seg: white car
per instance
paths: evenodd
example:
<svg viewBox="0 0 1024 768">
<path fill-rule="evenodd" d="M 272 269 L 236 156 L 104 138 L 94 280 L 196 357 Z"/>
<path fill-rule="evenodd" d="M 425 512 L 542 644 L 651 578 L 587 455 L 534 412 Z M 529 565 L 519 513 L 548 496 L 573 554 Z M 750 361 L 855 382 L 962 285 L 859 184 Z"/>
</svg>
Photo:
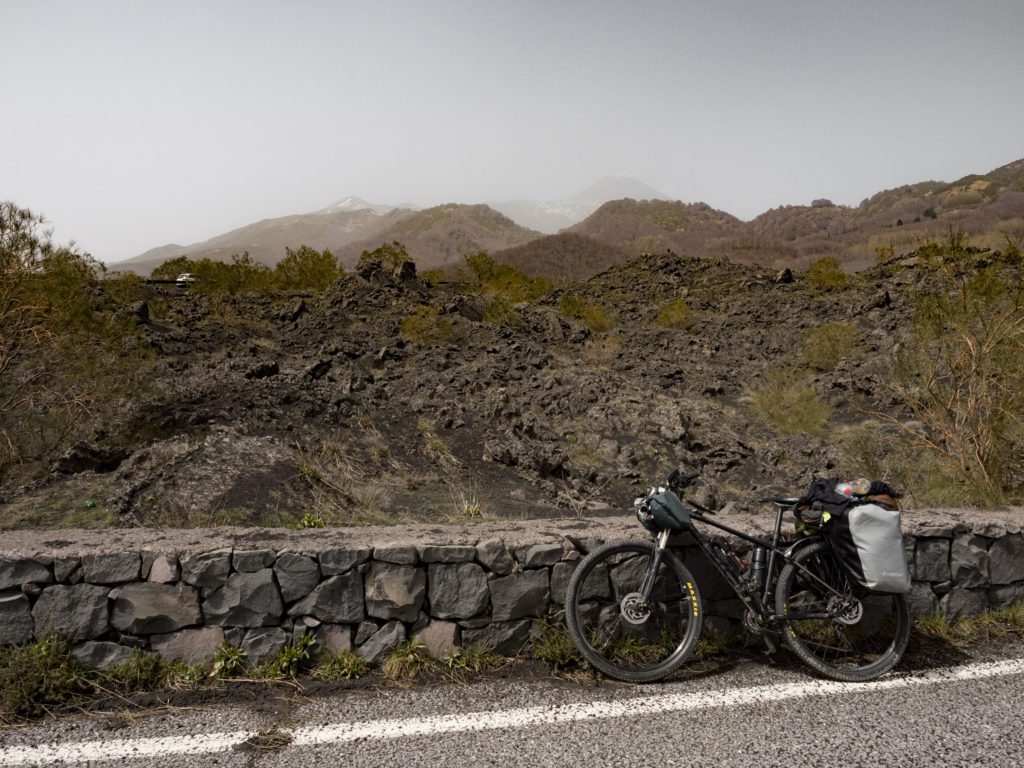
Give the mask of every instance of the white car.
<svg viewBox="0 0 1024 768">
<path fill-rule="evenodd" d="M 192 273 L 181 273 L 176 279 L 177 284 L 182 287 L 186 287 L 192 283 L 196 282 L 196 276 Z"/>
</svg>

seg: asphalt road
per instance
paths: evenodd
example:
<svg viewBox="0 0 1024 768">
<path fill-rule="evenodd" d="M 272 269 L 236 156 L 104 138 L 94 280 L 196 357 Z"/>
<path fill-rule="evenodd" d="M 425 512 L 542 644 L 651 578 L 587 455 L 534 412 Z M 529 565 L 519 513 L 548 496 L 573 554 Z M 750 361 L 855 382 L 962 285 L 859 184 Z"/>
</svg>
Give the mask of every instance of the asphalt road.
<svg viewBox="0 0 1024 768">
<path fill-rule="evenodd" d="M 326 699 L 285 698 L 273 707 L 226 705 L 139 714 L 78 716 L 0 731 L 0 766 L 74 765 L 98 768 L 157 766 L 295 767 L 324 766 L 750 766 L 1017 766 L 1024 757 L 1024 647 L 1011 646 L 977 652 L 957 665 L 892 674 L 874 683 L 851 685 L 823 681 L 795 666 L 776 667 L 753 659 L 657 685 L 586 684 L 562 680 L 493 680 L 466 686 L 449 685 L 353 691 Z"/>
</svg>

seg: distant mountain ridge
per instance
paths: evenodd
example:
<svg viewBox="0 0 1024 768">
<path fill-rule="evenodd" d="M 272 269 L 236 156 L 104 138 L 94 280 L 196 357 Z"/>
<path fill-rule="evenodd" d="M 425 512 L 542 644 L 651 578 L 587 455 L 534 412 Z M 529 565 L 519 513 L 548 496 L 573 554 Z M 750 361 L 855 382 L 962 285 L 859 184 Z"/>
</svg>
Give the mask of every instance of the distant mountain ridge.
<svg viewBox="0 0 1024 768">
<path fill-rule="evenodd" d="M 126 269 L 147 274 L 166 260 L 181 255 L 194 259 L 209 258 L 216 261 L 229 261 L 233 255 L 248 252 L 255 261 L 272 266 L 285 257 L 285 249 L 306 245 L 314 248 L 335 250 L 353 241 L 370 237 L 376 232 L 384 230 L 406 217 L 415 214 L 412 210 L 389 207 L 382 214 L 370 207 L 338 207 L 334 210 L 324 209 L 313 213 L 266 219 L 228 232 L 205 241 L 187 246 L 166 245 L 146 252 L 128 261 L 113 265 L 113 269 Z"/>
<path fill-rule="evenodd" d="M 525 227 L 547 234 L 553 234 L 570 227 L 594 213 L 602 204 L 612 200 L 627 198 L 665 200 L 669 197 L 643 182 L 630 177 L 617 176 L 604 178 L 567 199 L 547 202 L 538 202 L 527 200 L 488 201 L 488 205 Z"/>
<path fill-rule="evenodd" d="M 886 255 L 912 251 L 929 240 L 959 228 L 972 235 L 978 245 L 1002 248 L 1006 237 L 1024 239 L 1024 160 L 1018 160 L 984 174 L 972 174 L 952 183 L 928 181 L 885 190 L 865 199 L 857 207 L 836 205 L 824 198 L 807 205 L 789 205 L 772 209 L 747 222 L 702 203 L 686 204 L 679 202 L 622 200 L 609 202 L 569 230 L 634 255 L 670 250 L 691 256 L 724 257 L 740 263 L 805 268 L 811 261 L 827 256 L 833 257 L 846 269 L 853 272 L 870 266 Z"/>
<path fill-rule="evenodd" d="M 461 265 L 464 255 L 478 251 L 498 251 L 528 242 L 540 237 L 540 233 L 523 227 L 486 205 L 468 205 L 449 203 L 411 213 L 369 237 L 346 245 L 336 250 L 335 254 L 346 268 L 354 265 L 364 250 L 371 250 L 386 242 L 397 241 L 402 243 L 421 269 L 433 269 Z"/>
<path fill-rule="evenodd" d="M 533 248 L 508 254 L 509 263 L 520 262 L 532 272 L 542 271 L 546 246 L 552 275 L 592 273 L 595 265 L 643 253 L 669 250 L 693 256 L 724 257 L 742 263 L 801 268 L 821 256 L 834 256 L 847 270 L 862 270 L 890 252 L 906 252 L 954 227 L 976 235 L 978 244 L 999 247 L 1006 237 L 1024 239 L 1024 158 L 983 174 L 972 174 L 953 182 L 925 181 L 881 191 L 855 206 L 834 205 L 827 199 L 769 209 L 748 223 L 705 203 L 674 202 L 642 182 L 624 177 L 607 177 L 567 200 L 550 202 L 508 201 L 482 205 L 447 204 L 426 209 L 370 203 L 352 195 L 312 213 L 263 220 L 189 246 L 168 244 L 112 267 L 147 273 L 174 255 L 225 260 L 246 250 L 256 260 L 271 266 L 285 256 L 285 248 L 302 245 L 331 250 L 348 266 L 355 262 L 361 252 L 391 240 L 400 240 L 424 269 L 452 265 L 474 250 L 501 251 L 534 242 Z M 544 234 L 563 231 L 590 239 L 542 239 Z M 599 202 L 595 198 L 625 191 L 634 193 Z M 590 254 L 591 268 L 582 264 L 583 254 Z"/>
</svg>

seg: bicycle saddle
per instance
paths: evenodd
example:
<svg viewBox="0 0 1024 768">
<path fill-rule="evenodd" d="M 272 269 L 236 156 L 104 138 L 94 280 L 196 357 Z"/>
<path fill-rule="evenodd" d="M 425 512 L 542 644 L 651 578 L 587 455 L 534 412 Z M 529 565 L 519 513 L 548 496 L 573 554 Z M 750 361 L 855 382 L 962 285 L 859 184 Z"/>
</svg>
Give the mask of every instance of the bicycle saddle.
<svg viewBox="0 0 1024 768">
<path fill-rule="evenodd" d="M 767 497 L 759 499 L 759 503 L 771 503 L 785 507 L 795 507 L 800 500 L 800 497 Z"/>
</svg>

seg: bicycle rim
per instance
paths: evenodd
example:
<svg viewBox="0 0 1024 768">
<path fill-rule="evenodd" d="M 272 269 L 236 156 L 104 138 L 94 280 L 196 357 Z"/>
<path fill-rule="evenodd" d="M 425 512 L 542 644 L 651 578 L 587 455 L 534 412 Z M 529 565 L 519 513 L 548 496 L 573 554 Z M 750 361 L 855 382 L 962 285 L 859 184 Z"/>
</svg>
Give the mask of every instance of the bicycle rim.
<svg viewBox="0 0 1024 768">
<path fill-rule="evenodd" d="M 828 542 L 818 542 L 797 553 L 792 564 L 787 565 L 780 576 L 776 597 L 779 614 L 786 616 L 807 613 L 832 613 L 835 618 L 805 619 L 786 622 L 783 635 L 789 648 L 812 668 L 833 679 L 848 681 L 874 679 L 894 667 L 905 649 L 909 633 L 909 617 L 903 595 L 872 594 L 856 587 L 835 557 Z"/>
<path fill-rule="evenodd" d="M 639 595 L 654 552 L 654 544 L 636 541 L 611 543 L 596 550 L 579 563 L 567 589 L 566 620 L 570 633 L 583 656 L 597 669 L 609 676 L 631 682 L 646 682 L 664 677 L 679 667 L 691 654 L 699 635 L 701 622 L 700 598 L 693 578 L 675 556 L 666 551 L 659 567 L 647 606 L 639 604 Z"/>
</svg>

